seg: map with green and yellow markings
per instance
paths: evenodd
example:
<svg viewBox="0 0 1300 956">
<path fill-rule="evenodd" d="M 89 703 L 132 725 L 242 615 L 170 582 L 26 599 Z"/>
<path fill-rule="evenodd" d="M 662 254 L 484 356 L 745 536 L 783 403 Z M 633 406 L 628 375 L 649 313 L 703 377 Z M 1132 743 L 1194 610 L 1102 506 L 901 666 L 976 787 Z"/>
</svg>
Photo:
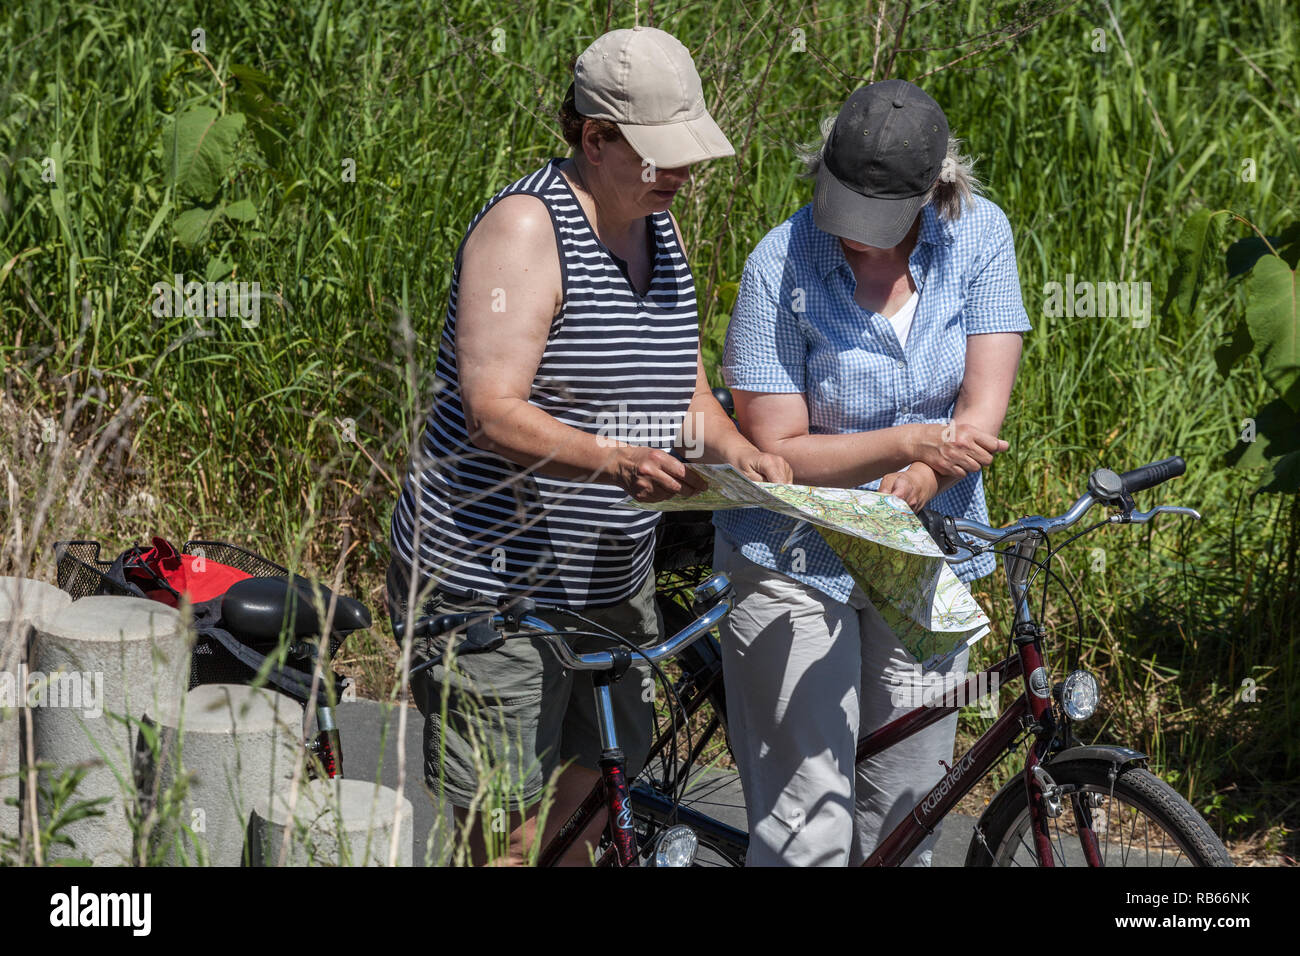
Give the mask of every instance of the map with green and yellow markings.
<svg viewBox="0 0 1300 956">
<path fill-rule="evenodd" d="M 915 513 L 900 498 L 872 491 L 754 482 L 730 465 L 687 465 L 708 487 L 698 495 L 648 504 L 625 500 L 622 506 L 656 510 L 712 510 L 759 507 L 792 517 L 816 529 L 841 559 L 846 569 L 897 635 L 901 645 L 926 665 L 966 645 L 972 644 L 989 631 L 989 619 L 965 586 L 955 575 Z M 800 524 L 785 544 L 788 548 L 804 526 Z"/>
</svg>

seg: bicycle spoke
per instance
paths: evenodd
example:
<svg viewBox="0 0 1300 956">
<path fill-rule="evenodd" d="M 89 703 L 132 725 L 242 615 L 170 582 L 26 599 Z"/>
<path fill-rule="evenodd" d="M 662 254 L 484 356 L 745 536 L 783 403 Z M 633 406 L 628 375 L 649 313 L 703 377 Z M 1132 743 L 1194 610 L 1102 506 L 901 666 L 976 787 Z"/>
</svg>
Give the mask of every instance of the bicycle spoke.
<svg viewBox="0 0 1300 956">
<path fill-rule="evenodd" d="M 1074 812 L 1050 819 L 1048 837 L 1053 859 L 1058 866 L 1086 865 L 1089 825 L 1096 840 L 1101 865 L 1160 867 L 1193 865 L 1193 861 L 1168 831 L 1142 809 L 1095 789 L 1081 789 L 1064 793 L 1062 798 L 1072 801 L 1100 800 L 1100 806 L 1087 805 L 1086 824 L 1081 824 Z M 1026 808 L 1017 826 L 1008 832 L 1001 849 L 985 845 L 995 865 L 1020 866 L 1040 866 L 1032 821 Z M 1116 851 L 1116 860 L 1112 861 L 1109 854 L 1113 844 Z M 1077 846 L 1078 859 L 1072 858 L 1070 848 Z"/>
<path fill-rule="evenodd" d="M 1136 832 L 1138 821 L 1138 815 L 1135 810 L 1133 813 L 1133 826 L 1129 836 L 1132 837 Z M 1123 862 L 1127 867 L 1127 861 L 1128 857 L 1126 853 L 1122 853 L 1122 858 Z"/>
<path fill-rule="evenodd" d="M 1106 808 L 1102 808 L 1105 816 L 1105 836 L 1104 845 L 1102 851 L 1102 867 L 1108 866 L 1108 860 L 1110 825 L 1111 814 L 1110 814 L 1109 803 Z"/>
<path fill-rule="evenodd" d="M 1019 837 L 1022 845 L 1023 845 L 1030 856 L 1030 859 L 1037 859 L 1037 850 L 1029 846 L 1030 845 L 1026 843 L 1022 832 Z"/>
<path fill-rule="evenodd" d="M 1053 821 L 1053 828 L 1057 834 L 1055 842 L 1053 845 L 1053 851 L 1055 856 L 1059 856 L 1061 866 L 1068 866 L 1063 843 L 1060 837 L 1060 825 L 1058 821 Z M 1057 851 L 1059 846 L 1059 854 Z"/>
</svg>

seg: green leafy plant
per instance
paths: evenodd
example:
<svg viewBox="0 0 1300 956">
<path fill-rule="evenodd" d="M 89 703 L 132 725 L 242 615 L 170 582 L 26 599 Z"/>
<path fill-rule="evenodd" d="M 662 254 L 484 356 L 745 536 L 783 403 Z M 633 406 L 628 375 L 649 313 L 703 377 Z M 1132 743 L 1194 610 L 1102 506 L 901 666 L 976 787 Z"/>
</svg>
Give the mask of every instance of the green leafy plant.
<svg viewBox="0 0 1300 956">
<path fill-rule="evenodd" d="M 194 203 L 176 214 L 171 227 L 177 240 L 186 247 L 197 247 L 222 226 L 232 235 L 238 234 L 236 224 L 255 224 L 258 209 L 249 198 L 229 199 L 231 178 L 245 163 L 254 146 L 271 175 L 277 175 L 282 156 L 281 142 L 290 128 L 289 112 L 271 97 L 272 80 L 266 73 L 244 64 L 230 65 L 228 77 L 221 80 L 222 108 L 200 104 L 187 106 L 173 116 L 171 123 L 163 132 L 162 149 L 176 203 Z M 210 263 L 207 278 L 213 280 L 228 274 L 229 270 Z M 225 107 L 229 90 L 229 110 Z"/>
<path fill-rule="evenodd" d="M 104 806 L 112 801 L 108 796 L 84 800 L 75 799 L 77 789 L 91 768 L 85 764 L 64 769 L 39 788 L 43 805 L 47 810 L 40 820 L 39 840 L 35 841 L 0 834 L 0 865 L 30 865 L 37 862 L 35 844 L 40 846 L 41 861 L 48 861 L 49 848 L 57 845 L 76 850 L 75 842 L 65 830 L 72 824 L 85 818 L 105 816 Z M 63 866 L 91 866 L 90 859 L 78 857 L 61 857 L 53 862 Z M 49 773 L 55 769 L 52 764 L 40 763 L 23 768 L 22 774 Z M 14 806 L 20 801 L 9 796 L 4 802 Z"/>
<path fill-rule="evenodd" d="M 1176 244 L 1176 267 L 1165 299 L 1187 315 L 1193 314 L 1209 268 L 1210 255 L 1217 245 L 1216 217 L 1227 216 L 1247 224 L 1256 234 L 1236 241 L 1226 250 L 1225 261 L 1228 280 L 1240 279 L 1244 287 L 1246 305 L 1244 314 L 1214 354 L 1220 373 L 1226 377 L 1230 370 L 1249 361 L 1249 355 L 1257 359 L 1264 379 L 1275 397 L 1244 423 L 1241 442 L 1225 456 L 1228 464 L 1241 469 L 1269 467 L 1269 475 L 1258 491 L 1294 493 L 1300 489 L 1300 290 L 1296 269 L 1300 253 L 1300 222 L 1292 223 L 1278 235 L 1266 236 L 1251 222 L 1226 210 L 1200 209 L 1187 220 Z"/>
</svg>

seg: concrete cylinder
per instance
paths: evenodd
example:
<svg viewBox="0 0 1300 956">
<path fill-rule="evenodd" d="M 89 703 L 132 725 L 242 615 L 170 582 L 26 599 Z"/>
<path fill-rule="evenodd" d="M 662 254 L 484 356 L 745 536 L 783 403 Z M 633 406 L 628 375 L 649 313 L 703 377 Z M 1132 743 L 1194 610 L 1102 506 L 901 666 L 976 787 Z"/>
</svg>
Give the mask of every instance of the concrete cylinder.
<svg viewBox="0 0 1300 956">
<path fill-rule="evenodd" d="M 188 683 L 191 642 L 176 610 L 160 603 L 135 597 L 91 596 L 73 602 L 36 630 L 29 655 L 32 672 L 43 686 L 35 701 L 27 695 L 37 761 L 54 765 L 40 774 L 40 784 L 48 789 L 66 772 L 78 767 L 86 773 L 67 803 L 101 799 L 102 815 L 86 817 L 66 825 L 60 830 L 75 842 L 75 847 L 55 843 L 47 848 L 49 857 L 86 859 L 97 865 L 120 865 L 132 862 L 133 833 L 127 812 L 136 813 L 136 781 L 141 720 L 146 713 L 163 713 L 177 707 Z M 43 800 L 37 803 L 42 823 L 49 825 L 54 808 Z"/>
<path fill-rule="evenodd" d="M 242 685 L 215 684 L 198 686 L 185 695 L 182 712 L 161 715 L 159 722 L 164 743 L 156 774 L 149 775 L 154 806 L 170 803 L 177 808 L 173 817 L 163 821 L 155 836 L 158 852 L 168 865 L 206 862 L 214 866 L 238 866 L 242 864 L 249 817 L 258 799 L 268 800 L 278 791 L 287 788 L 305 753 L 302 742 L 304 707 L 297 701 L 273 690 Z"/>
<path fill-rule="evenodd" d="M 20 716 L 24 709 L 27 687 L 27 642 L 33 629 L 42 625 L 57 612 L 71 603 L 70 594 L 44 582 L 14 577 L 0 577 L 0 836 L 17 837 L 20 825 L 20 809 L 5 802 L 6 797 L 23 797 L 19 762 L 22 736 Z"/>
<path fill-rule="evenodd" d="M 394 826 L 398 828 L 396 863 L 400 866 L 412 866 L 412 803 L 394 790 L 365 780 L 337 779 L 329 780 L 318 779 L 300 785 L 296 803 L 291 806 L 288 788 L 256 806 L 248 828 L 252 864 L 269 867 L 281 863 L 286 828 L 290 830 L 289 849 L 282 862 L 294 866 L 321 865 L 387 865 Z"/>
</svg>

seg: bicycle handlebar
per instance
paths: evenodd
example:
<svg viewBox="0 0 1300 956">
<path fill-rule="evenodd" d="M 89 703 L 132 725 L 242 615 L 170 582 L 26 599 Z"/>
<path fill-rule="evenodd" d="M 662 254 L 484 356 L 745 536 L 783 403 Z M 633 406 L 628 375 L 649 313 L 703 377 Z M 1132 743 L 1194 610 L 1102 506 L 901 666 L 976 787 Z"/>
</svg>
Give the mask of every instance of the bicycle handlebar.
<svg viewBox="0 0 1300 956">
<path fill-rule="evenodd" d="M 923 507 L 917 515 L 951 564 L 974 557 L 977 552 L 958 537 L 960 533 L 991 542 L 1017 542 L 1031 535 L 1043 536 L 1075 525 L 1094 504 L 1107 503 L 1122 509 L 1107 520 L 1111 523 L 1144 523 L 1160 513 L 1177 513 L 1200 519 L 1201 515 L 1193 508 L 1161 505 L 1147 512 L 1136 511 L 1131 496 L 1134 492 L 1148 489 L 1185 473 L 1185 461 L 1176 455 L 1120 474 L 1099 468 L 1089 476 L 1088 489 L 1064 514 L 1054 517 L 1026 516 L 1001 529 L 975 521 L 943 515 Z M 425 617 L 414 623 L 414 637 L 436 637 L 465 628 L 465 636 L 456 650 L 460 654 L 484 653 L 498 649 L 507 639 L 542 636 L 565 665 L 576 670 L 610 670 L 616 665 L 613 654 L 609 650 L 576 655 L 557 628 L 532 614 L 537 604 L 526 598 L 502 598 L 497 612 L 473 611 Z M 732 610 L 734 599 L 728 577 L 716 573 L 697 588 L 692 602 L 698 618 L 671 638 L 637 653 L 653 662 L 673 656 L 715 627 Z M 393 621 L 394 634 L 400 642 L 406 633 L 406 620 Z"/>
<path fill-rule="evenodd" d="M 471 611 L 423 618 L 415 623 L 413 634 L 417 637 L 437 637 L 465 627 L 465 636 L 455 650 L 457 654 L 486 653 L 497 649 L 508 639 L 542 637 L 553 649 L 563 664 L 571 669 L 595 671 L 610 670 L 615 667 L 615 657 L 609 650 L 579 654 L 575 653 L 559 629 L 529 612 L 536 609 L 531 599 L 503 599 L 499 612 Z M 674 656 L 714 628 L 734 607 L 734 597 L 730 582 L 725 574 L 718 573 L 711 576 L 695 590 L 692 603 L 698 618 L 673 636 L 651 647 L 639 649 L 637 656 L 654 662 Z M 406 631 L 406 620 L 393 621 L 393 631 L 400 642 Z"/>
<path fill-rule="evenodd" d="M 1183 475 L 1186 469 L 1185 461 L 1178 455 L 1125 472 L 1119 476 L 1126 492 L 1132 493 L 1154 487 L 1169 479 Z"/>
<path fill-rule="evenodd" d="M 1026 516 L 1003 528 L 994 528 L 979 522 L 943 515 L 924 507 L 917 515 L 951 564 L 975 556 L 976 551 L 956 536 L 962 534 L 992 542 L 1017 542 L 1032 534 L 1043 535 L 1059 531 L 1076 524 L 1093 505 L 1101 503 L 1115 505 L 1123 510 L 1107 519 L 1112 523 L 1144 523 L 1160 513 L 1184 514 L 1198 519 L 1202 516 L 1195 509 L 1176 506 L 1159 506 L 1147 512 L 1136 511 L 1131 496 L 1133 492 L 1148 489 L 1185 473 L 1186 466 L 1182 457 L 1174 456 L 1118 475 L 1108 469 L 1098 469 L 1089 476 L 1088 489 L 1064 514 L 1054 517 Z"/>
</svg>

